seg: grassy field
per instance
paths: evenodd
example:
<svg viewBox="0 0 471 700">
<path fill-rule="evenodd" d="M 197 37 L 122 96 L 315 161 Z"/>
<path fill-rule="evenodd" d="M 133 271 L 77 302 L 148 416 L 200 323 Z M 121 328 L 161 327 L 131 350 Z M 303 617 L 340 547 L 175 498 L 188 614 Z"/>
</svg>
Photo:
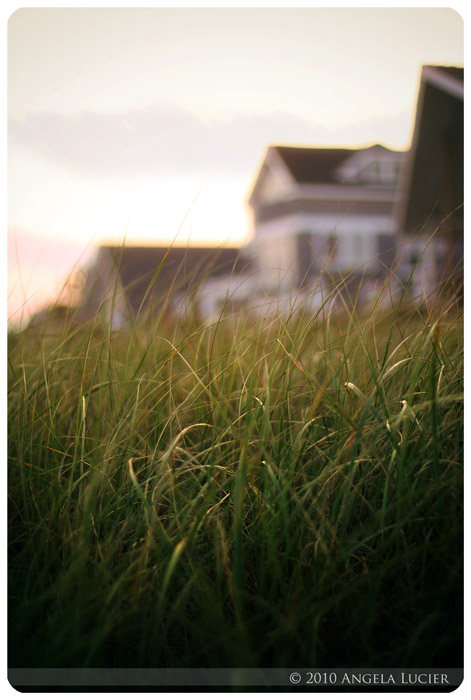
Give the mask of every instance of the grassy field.
<svg viewBox="0 0 471 700">
<path fill-rule="evenodd" d="M 11 332 L 9 339 L 9 665 L 15 667 L 336 667 L 458 667 L 462 665 L 462 533 L 463 411 L 461 310 L 454 305 L 425 309 L 409 303 L 392 310 L 283 317 L 255 321 L 243 316 L 221 317 L 220 322 L 205 326 L 183 320 L 173 327 L 163 321 L 116 332 L 96 322 L 84 327 L 69 323 L 42 334 L 38 329 Z"/>
</svg>

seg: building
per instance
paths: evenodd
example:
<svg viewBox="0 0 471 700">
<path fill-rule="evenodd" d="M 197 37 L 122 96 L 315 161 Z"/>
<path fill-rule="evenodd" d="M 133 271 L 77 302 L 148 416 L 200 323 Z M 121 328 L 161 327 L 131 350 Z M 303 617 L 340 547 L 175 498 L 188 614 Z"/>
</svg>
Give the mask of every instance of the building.
<svg viewBox="0 0 471 700">
<path fill-rule="evenodd" d="M 394 151 L 379 144 L 363 148 L 322 148 L 274 145 L 267 148 L 255 178 L 248 201 L 253 217 L 252 241 L 243 249 L 215 248 L 101 247 L 87 273 L 81 313 L 88 318 L 99 313 L 118 329 L 143 312 L 167 310 L 180 315 L 189 309 L 208 321 L 218 316 L 223 308 L 249 309 L 257 315 L 287 311 L 298 305 L 316 311 L 335 289 L 362 303 L 375 296 L 387 284 L 388 296 L 402 292 L 406 285 L 414 297 L 428 297 L 443 285 L 443 279 L 452 279 L 455 290 L 462 282 L 463 222 L 463 67 L 423 66 L 411 152 Z"/>
<path fill-rule="evenodd" d="M 167 313 L 181 315 L 190 311 L 205 319 L 216 317 L 223 308 L 244 304 L 243 289 L 252 272 L 251 264 L 237 248 L 223 248 L 183 247 L 101 246 L 86 273 L 84 287 L 79 307 L 81 319 L 92 319 L 99 316 L 114 329 L 125 327 L 140 315 Z"/>
<path fill-rule="evenodd" d="M 428 66 L 422 68 L 411 149 L 406 158 L 400 180 L 401 197 L 397 201 L 395 215 L 397 232 L 403 251 L 404 262 L 414 269 L 413 274 L 417 294 L 431 296 L 448 280 L 452 280 L 455 287 L 461 285 L 463 273 L 463 212 L 464 190 L 463 180 L 464 160 L 463 123 L 464 71 L 462 67 Z"/>
<path fill-rule="evenodd" d="M 359 284 L 366 295 L 383 282 L 395 258 L 394 220 L 393 216 L 399 173 L 404 154 L 379 145 L 359 149 L 295 147 L 274 145 L 269 147 L 264 156 L 249 197 L 249 204 L 253 213 L 253 237 L 249 249 L 258 269 L 260 287 L 267 299 L 282 299 L 289 305 L 291 299 L 303 292 L 309 296 L 309 290 L 316 289 L 311 301 L 314 306 L 319 304 L 323 293 L 341 278 L 347 278 L 358 291 Z"/>
</svg>

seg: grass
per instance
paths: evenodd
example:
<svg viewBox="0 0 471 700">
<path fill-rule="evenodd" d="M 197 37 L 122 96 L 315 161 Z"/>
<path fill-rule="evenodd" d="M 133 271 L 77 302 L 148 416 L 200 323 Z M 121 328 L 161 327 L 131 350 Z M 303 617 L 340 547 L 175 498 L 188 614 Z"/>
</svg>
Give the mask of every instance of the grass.
<svg viewBox="0 0 471 700">
<path fill-rule="evenodd" d="M 137 322 L 129 330 L 113 331 L 97 318 L 87 325 L 64 323 L 48 334 L 34 329 L 11 332 L 9 340 L 9 665 L 13 667 L 456 667 L 462 665 L 462 481 L 463 453 L 462 321 L 460 308 L 442 303 L 428 309 L 404 303 L 388 310 L 359 311 L 346 304 L 343 313 L 302 315 L 256 320 L 228 313 L 210 326 L 183 319 L 173 326 L 160 319 L 152 325 Z"/>
</svg>

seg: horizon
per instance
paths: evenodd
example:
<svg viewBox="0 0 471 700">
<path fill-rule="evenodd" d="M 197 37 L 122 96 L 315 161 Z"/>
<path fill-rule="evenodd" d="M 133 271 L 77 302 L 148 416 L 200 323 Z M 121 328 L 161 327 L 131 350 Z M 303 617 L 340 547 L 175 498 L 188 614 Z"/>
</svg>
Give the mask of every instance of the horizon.
<svg viewBox="0 0 471 700">
<path fill-rule="evenodd" d="M 9 20 L 8 66 L 9 166 L 8 220 L 9 316 L 14 318 L 22 304 L 26 316 L 49 301 L 78 259 L 84 262 L 97 245 L 126 240 L 135 245 L 207 247 L 213 245 L 239 247 L 251 238 L 251 226 L 247 199 L 265 151 L 271 145 L 311 148 L 347 148 L 353 150 L 377 143 L 402 152 L 410 147 L 421 66 L 426 65 L 463 65 L 463 19 L 453 10 L 445 8 L 270 8 L 126 9 L 32 8 L 17 10 Z M 371 51 L 377 52 L 378 60 L 371 62 Z"/>
</svg>

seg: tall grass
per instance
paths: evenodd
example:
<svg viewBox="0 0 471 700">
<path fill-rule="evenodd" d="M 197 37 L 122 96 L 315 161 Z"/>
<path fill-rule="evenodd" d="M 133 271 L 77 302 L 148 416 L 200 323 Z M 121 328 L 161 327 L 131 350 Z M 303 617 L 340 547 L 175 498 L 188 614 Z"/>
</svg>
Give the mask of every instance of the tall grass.
<svg viewBox="0 0 471 700">
<path fill-rule="evenodd" d="M 290 315 L 255 321 L 244 315 L 224 314 L 211 326 L 181 319 L 175 326 L 160 320 L 116 332 L 100 322 L 58 325 L 51 333 L 33 329 L 11 333 L 9 357 L 9 502 L 10 667 L 211 667 L 460 666 L 462 662 L 462 329 L 460 309 L 453 305 L 428 309 L 404 303 L 394 308 L 363 312 L 346 303 L 344 312 Z"/>
</svg>

